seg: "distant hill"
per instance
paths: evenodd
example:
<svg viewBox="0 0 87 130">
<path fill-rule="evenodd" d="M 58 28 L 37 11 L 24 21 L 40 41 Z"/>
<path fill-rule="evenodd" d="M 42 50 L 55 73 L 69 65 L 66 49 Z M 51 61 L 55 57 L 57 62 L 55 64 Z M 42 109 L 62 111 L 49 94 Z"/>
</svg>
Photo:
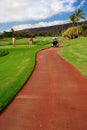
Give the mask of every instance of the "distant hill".
<svg viewBox="0 0 87 130">
<path fill-rule="evenodd" d="M 46 34 L 44 35 L 48 34 L 52 35 L 50 34 L 54 35 L 58 34 L 57 35 L 59 34 L 63 31 L 72 26 L 72 23 L 66 23 L 68 24 L 58 25 L 46 27 L 35 28 L 29 29 L 25 29 L 18 31 L 19 33 L 24 34 L 28 34 L 33 33 L 37 35 L 41 35 Z M 87 24 L 87 21 L 83 21 L 85 22 L 80 22 L 79 25 L 84 24 L 84 23 Z"/>
</svg>

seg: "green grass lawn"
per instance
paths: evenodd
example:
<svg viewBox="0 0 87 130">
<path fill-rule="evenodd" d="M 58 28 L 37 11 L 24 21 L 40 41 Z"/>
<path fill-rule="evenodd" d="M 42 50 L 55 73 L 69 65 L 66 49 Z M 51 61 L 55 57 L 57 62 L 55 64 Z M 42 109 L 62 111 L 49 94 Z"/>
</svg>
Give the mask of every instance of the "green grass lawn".
<svg viewBox="0 0 87 130">
<path fill-rule="evenodd" d="M 34 39 L 34 45 L 31 45 L 33 46 L 29 48 L 28 44 L 25 45 L 25 39 L 20 39 L 15 43 L 17 44 L 16 47 L 11 46 L 13 45 L 8 45 L 8 44 L 10 41 L 10 39 L 5 40 L 4 46 L 0 46 L 0 50 L 7 50 L 9 52 L 8 55 L 1 57 L 0 58 L 0 111 L 2 111 L 14 97 L 19 91 L 23 86 L 26 81 L 30 75 L 34 67 L 35 63 L 35 57 L 37 52 L 42 49 L 49 47 L 52 39 L 50 37 L 44 38 L 46 37 L 39 38 L 41 37 L 38 37 Z M 24 41 L 24 45 L 23 43 Z"/>
<path fill-rule="evenodd" d="M 26 81 L 29 77 L 34 67 L 35 63 L 35 56 L 38 51 L 44 48 L 46 48 L 50 46 L 52 41 L 52 38 L 50 37 L 36 37 L 38 38 L 34 38 L 34 45 L 31 45 L 33 46 L 29 48 L 28 43 L 28 38 L 18 39 L 16 41 L 16 47 L 13 47 L 11 39 L 6 39 L 0 40 L 0 50 L 3 51 L 3 50 L 9 52 L 6 56 L 1 56 L 0 59 L 0 111 L 2 111 L 10 102 L 20 90 L 23 86 Z M 87 38 L 81 37 L 80 38 L 72 40 L 69 40 L 62 44 L 63 46 L 63 48 L 57 52 L 69 62 L 75 66 L 87 79 L 87 68 L 86 70 L 87 62 Z M 57 39 L 60 41 L 61 41 L 61 37 Z"/>
<path fill-rule="evenodd" d="M 79 70 L 82 74 L 83 75 L 87 78 L 87 37 L 85 38 L 86 37 L 81 37 L 73 40 L 69 40 L 62 44 L 63 46 L 63 48 L 59 51 L 58 52 L 59 54 L 74 66 Z"/>
<path fill-rule="evenodd" d="M 0 39 L 0 45 L 4 45 L 2 46 L 8 45 L 12 45 L 12 38 L 3 38 L 5 39 Z M 22 38 L 20 39 L 16 39 L 16 44 L 18 45 L 22 44 L 20 45 L 28 45 L 29 41 L 28 38 Z"/>
</svg>

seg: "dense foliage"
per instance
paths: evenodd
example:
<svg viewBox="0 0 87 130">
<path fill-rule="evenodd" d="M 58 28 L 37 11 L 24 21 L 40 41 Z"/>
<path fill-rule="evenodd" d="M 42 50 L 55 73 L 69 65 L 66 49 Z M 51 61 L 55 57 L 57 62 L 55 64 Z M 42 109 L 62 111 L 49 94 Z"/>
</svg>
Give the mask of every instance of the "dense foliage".
<svg viewBox="0 0 87 130">
<path fill-rule="evenodd" d="M 79 27 L 73 26 L 75 27 L 71 27 L 66 30 L 62 35 L 64 36 L 62 37 L 66 37 L 70 39 L 73 39 L 78 37 L 78 33 L 80 36 L 82 32 L 82 30 L 80 26 Z M 77 33 L 77 29 L 78 27 L 78 31 Z"/>
<path fill-rule="evenodd" d="M 78 35 L 81 36 L 85 36 L 86 38 L 87 34 L 87 24 L 83 24 L 80 26 L 74 26 L 67 29 L 62 35 L 64 37 L 66 37 L 70 39 L 73 39 L 78 37 Z M 78 28 L 78 29 L 77 30 L 77 28 Z"/>
<path fill-rule="evenodd" d="M 0 50 L 0 57 L 5 56 L 9 54 L 9 51 L 5 50 Z"/>
<path fill-rule="evenodd" d="M 82 36 L 83 36 L 87 37 L 87 24 L 84 24 L 81 26 L 82 30 Z"/>
</svg>

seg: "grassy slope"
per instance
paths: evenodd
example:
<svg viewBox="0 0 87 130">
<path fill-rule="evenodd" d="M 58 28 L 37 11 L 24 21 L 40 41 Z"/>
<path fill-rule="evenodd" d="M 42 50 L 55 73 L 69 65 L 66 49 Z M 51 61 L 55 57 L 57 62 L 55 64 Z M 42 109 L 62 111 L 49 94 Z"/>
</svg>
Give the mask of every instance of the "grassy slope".
<svg viewBox="0 0 87 130">
<path fill-rule="evenodd" d="M 8 46 L 0 47 L 0 49 L 4 49 L 9 51 L 9 54 L 6 56 L 0 58 L 0 111 L 8 104 L 21 88 L 25 82 L 27 80 L 33 69 L 35 64 L 35 56 L 37 52 L 38 51 L 49 46 L 50 41 L 49 40 L 51 39 L 47 38 L 43 39 L 44 38 L 36 38 L 38 39 L 34 39 L 36 45 L 33 45 L 30 49 L 28 46 L 22 45 L 14 47 L 12 46 Z M 17 44 L 21 44 L 21 40 L 20 38 L 20 42 Z M 21 39 L 23 40 L 25 40 L 25 39 Z M 40 45 L 37 45 L 38 44 Z"/>
<path fill-rule="evenodd" d="M 63 47 L 58 53 L 62 56 L 69 62 L 75 66 L 87 79 L 87 38 L 81 37 L 80 38 L 72 40 L 70 40 L 64 43 L 63 46 Z"/>
</svg>

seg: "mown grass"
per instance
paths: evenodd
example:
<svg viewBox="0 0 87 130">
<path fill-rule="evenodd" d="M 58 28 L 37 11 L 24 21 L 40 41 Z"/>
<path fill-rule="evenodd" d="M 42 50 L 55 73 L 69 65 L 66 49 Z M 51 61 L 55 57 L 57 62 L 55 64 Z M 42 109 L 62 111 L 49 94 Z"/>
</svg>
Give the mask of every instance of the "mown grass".
<svg viewBox="0 0 87 130">
<path fill-rule="evenodd" d="M 83 75 L 87 78 L 87 38 L 83 37 L 81 37 L 73 40 L 69 40 L 62 44 L 63 46 L 63 47 L 58 53 L 69 62 L 79 70 L 82 74 Z"/>
<path fill-rule="evenodd" d="M 2 111 L 9 103 L 19 91 L 23 86 L 25 82 L 26 82 L 30 75 L 34 67 L 35 63 L 35 57 L 37 52 L 42 49 L 46 48 L 50 46 L 51 38 L 42 38 L 38 37 L 40 38 L 35 38 L 34 41 L 35 42 L 33 46 L 29 48 L 28 44 L 25 45 L 25 41 L 24 43 L 22 42 L 26 40 L 24 39 L 20 39 L 18 42 L 20 43 L 15 42 L 19 45 L 16 45 L 16 47 L 11 46 L 13 45 L 7 46 L 8 45 L 6 44 L 10 42 L 9 41 L 7 38 L 7 43 L 5 44 L 6 46 L 2 46 L 1 45 L 0 50 L 6 50 L 10 53 L 8 55 L 1 57 L 0 58 L 0 111 Z"/>
<path fill-rule="evenodd" d="M 5 39 L 0 39 L 0 45 L 3 46 L 8 45 L 12 45 L 12 38 L 3 38 Z M 16 44 L 18 45 L 22 44 L 20 45 L 27 45 L 29 42 L 28 38 L 22 38 L 20 39 L 16 39 Z"/>
</svg>

